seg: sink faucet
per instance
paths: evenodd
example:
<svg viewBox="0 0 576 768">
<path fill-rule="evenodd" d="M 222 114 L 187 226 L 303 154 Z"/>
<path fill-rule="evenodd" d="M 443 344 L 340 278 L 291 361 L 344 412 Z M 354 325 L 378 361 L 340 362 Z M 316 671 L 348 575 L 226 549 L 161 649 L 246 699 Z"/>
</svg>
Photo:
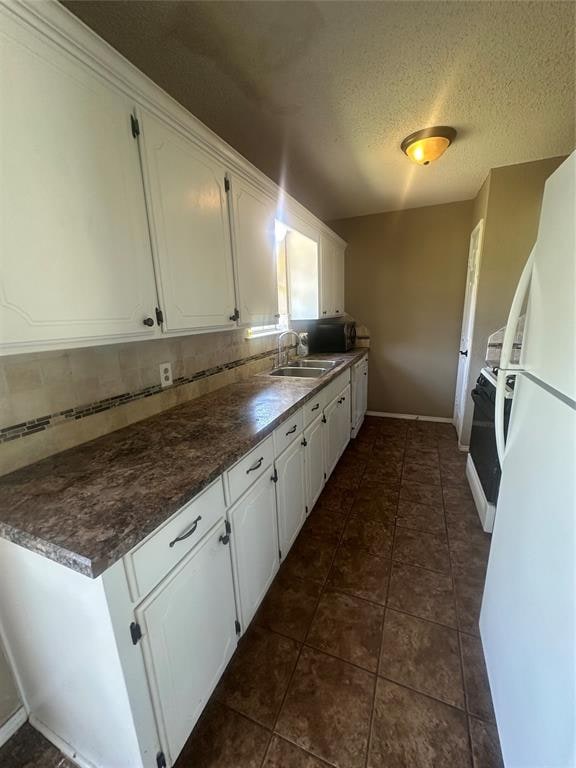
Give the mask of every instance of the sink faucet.
<svg viewBox="0 0 576 768">
<path fill-rule="evenodd" d="M 284 354 L 284 364 L 288 363 L 288 350 L 282 351 L 282 340 L 287 336 L 292 335 L 296 337 L 298 343 L 300 339 L 297 332 L 293 330 L 288 330 L 281 333 L 278 337 L 277 343 L 278 345 L 278 367 L 282 366 L 282 357 Z"/>
</svg>

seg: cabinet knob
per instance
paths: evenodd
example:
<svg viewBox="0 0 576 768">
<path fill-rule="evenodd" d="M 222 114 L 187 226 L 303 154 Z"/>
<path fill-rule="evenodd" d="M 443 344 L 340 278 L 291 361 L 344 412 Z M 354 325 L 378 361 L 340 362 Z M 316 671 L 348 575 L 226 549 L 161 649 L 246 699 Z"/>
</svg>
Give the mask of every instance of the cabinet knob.
<svg viewBox="0 0 576 768">
<path fill-rule="evenodd" d="M 148 327 L 150 327 L 154 326 L 155 323 L 153 318 L 151 317 L 147 317 L 143 320 L 143 324 Z"/>
<path fill-rule="evenodd" d="M 219 540 L 222 544 L 227 545 L 229 542 L 230 538 L 229 534 L 222 534 L 219 538 Z"/>
</svg>

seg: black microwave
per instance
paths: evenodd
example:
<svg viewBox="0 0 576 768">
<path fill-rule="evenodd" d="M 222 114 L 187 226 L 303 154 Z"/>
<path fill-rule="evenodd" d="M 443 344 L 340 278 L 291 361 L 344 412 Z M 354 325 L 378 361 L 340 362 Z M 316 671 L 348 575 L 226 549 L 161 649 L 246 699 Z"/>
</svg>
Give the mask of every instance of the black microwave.
<svg viewBox="0 0 576 768">
<path fill-rule="evenodd" d="M 344 352 L 354 348 L 356 340 L 356 326 L 355 322 L 342 321 L 331 321 L 333 322 L 323 321 L 319 322 L 312 328 L 308 329 L 308 339 L 309 353 L 334 352 Z"/>
</svg>

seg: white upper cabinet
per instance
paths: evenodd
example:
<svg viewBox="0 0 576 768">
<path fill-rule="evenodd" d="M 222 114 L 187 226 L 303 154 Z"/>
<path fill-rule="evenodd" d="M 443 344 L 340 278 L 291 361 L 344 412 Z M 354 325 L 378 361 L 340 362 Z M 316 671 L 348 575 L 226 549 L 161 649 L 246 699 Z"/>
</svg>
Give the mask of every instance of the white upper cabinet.
<svg viewBox="0 0 576 768">
<path fill-rule="evenodd" d="M 345 260 L 345 248 L 339 245 L 335 245 L 333 255 L 333 281 L 334 303 L 334 310 L 336 315 L 343 315 L 345 311 L 344 306 Z"/>
<path fill-rule="evenodd" d="M 294 320 L 317 319 L 319 315 L 319 263 L 318 242 L 296 231 L 289 231 L 286 235 L 286 259 L 289 289 L 289 310 L 290 318 Z"/>
<path fill-rule="evenodd" d="M 160 299 L 166 331 L 177 331 L 234 325 L 235 296 L 224 165 L 214 159 L 189 139 L 148 113 L 139 113 L 141 134 L 143 170 Z"/>
<path fill-rule="evenodd" d="M 320 317 L 329 317 L 335 315 L 336 293 L 335 275 L 336 259 L 335 249 L 331 239 L 324 235 L 321 238 L 321 265 L 320 288 L 321 299 L 320 303 L 321 309 Z"/>
<path fill-rule="evenodd" d="M 237 282 L 239 321 L 243 326 L 263 325 L 276 323 L 278 318 L 278 300 L 277 271 L 275 247 L 275 221 L 276 205 L 274 199 L 236 175 L 231 180 L 231 193 L 232 225 Z"/>
<path fill-rule="evenodd" d="M 296 320 L 319 319 L 344 315 L 344 256 L 345 244 L 323 233 L 319 236 L 320 243 L 296 231 L 289 231 L 286 236 L 286 250 L 289 291 L 290 318 Z"/>
<path fill-rule="evenodd" d="M 77 60 L 3 14 L 0 38 L 0 112 L 2 116 L 0 155 L 2 178 L 0 186 L 0 351 L 7 353 L 58 346 L 76 346 L 114 337 L 145 338 L 157 333 L 155 313 L 156 301 L 153 271 L 137 144 L 130 127 L 133 103 Z"/>
</svg>

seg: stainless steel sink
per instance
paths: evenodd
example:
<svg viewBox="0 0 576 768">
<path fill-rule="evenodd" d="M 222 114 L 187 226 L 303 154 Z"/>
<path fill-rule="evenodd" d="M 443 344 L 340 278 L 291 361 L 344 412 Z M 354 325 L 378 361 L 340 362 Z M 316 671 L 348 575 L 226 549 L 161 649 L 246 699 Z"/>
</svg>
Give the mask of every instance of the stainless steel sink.
<svg viewBox="0 0 576 768">
<path fill-rule="evenodd" d="M 337 361 L 333 360 L 319 360 L 308 358 L 294 360 L 287 363 L 274 370 L 268 375 L 278 377 L 307 378 L 318 378 L 330 371 L 337 365 Z"/>
<path fill-rule="evenodd" d="M 329 369 L 316 367 L 309 367 L 289 365 L 290 366 L 284 366 L 274 370 L 268 375 L 278 377 L 307 378 L 317 378 L 327 373 Z"/>
</svg>

